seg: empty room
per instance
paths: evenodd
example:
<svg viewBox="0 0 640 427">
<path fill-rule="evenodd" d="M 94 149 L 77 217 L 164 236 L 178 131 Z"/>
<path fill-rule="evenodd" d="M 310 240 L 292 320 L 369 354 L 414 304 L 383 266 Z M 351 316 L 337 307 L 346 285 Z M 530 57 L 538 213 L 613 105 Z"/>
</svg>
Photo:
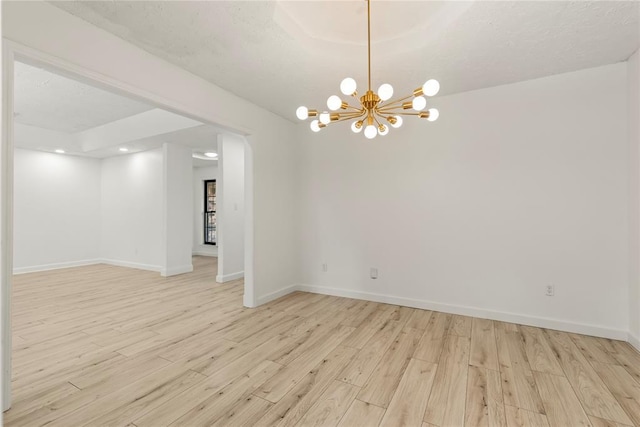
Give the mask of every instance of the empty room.
<svg viewBox="0 0 640 427">
<path fill-rule="evenodd" d="M 505 1 L 267 0 L 261 1 L 2 1 L 2 147 L 0 154 L 1 402 L 6 426 L 550 426 L 640 426 L 640 1 Z"/>
</svg>

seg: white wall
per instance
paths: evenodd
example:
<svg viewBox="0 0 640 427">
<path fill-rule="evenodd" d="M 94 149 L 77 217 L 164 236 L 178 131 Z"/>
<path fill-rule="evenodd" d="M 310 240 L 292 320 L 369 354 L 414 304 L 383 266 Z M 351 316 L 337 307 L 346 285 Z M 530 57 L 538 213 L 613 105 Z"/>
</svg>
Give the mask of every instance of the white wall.
<svg viewBox="0 0 640 427">
<path fill-rule="evenodd" d="M 374 299 L 595 334 L 626 338 L 628 326 L 628 199 L 626 67 L 624 63 L 434 99 L 432 105 L 440 109 L 440 120 L 432 123 L 408 117 L 403 127 L 373 141 L 351 133 L 347 126 L 332 126 L 316 135 L 300 125 L 301 156 L 299 189 L 302 280 L 308 290 Z M 369 279 L 369 267 L 379 268 L 379 280 Z M 545 296 L 545 285 L 555 284 L 555 297 Z M 321 263 L 328 263 L 328 272 L 322 273 Z"/>
<path fill-rule="evenodd" d="M 191 148 L 168 144 L 162 149 L 120 156 L 102 160 L 21 149 L 15 151 L 15 215 L 17 219 L 14 228 L 14 273 L 37 271 L 103 262 L 158 271 L 167 276 L 192 271 L 193 186 Z"/>
<path fill-rule="evenodd" d="M 104 159 L 102 167 L 102 214 L 101 255 L 109 262 L 114 264 L 157 271 L 161 271 L 165 261 L 163 239 L 163 149 L 157 149 L 138 153 Z"/>
<path fill-rule="evenodd" d="M 193 252 L 194 255 L 212 256 L 218 256 L 218 247 L 214 245 L 204 245 L 204 211 L 205 207 L 204 202 L 204 180 L 210 180 L 217 179 L 218 175 L 218 167 L 216 165 L 207 167 L 196 167 L 193 171 L 194 178 L 193 183 L 194 207 Z"/>
<path fill-rule="evenodd" d="M 11 146 L 5 142 L 12 136 L 13 113 L 9 113 L 9 106 L 13 101 L 13 85 L 9 82 L 14 66 L 7 64 L 7 54 L 4 48 L 4 43 L 0 43 L 0 77 L 2 81 L 0 85 L 0 127 L 2 145 L 0 149 L 0 196 L 5 202 L 0 204 L 0 300 L 1 342 L 0 361 L 1 365 L 0 374 L 0 401 L 2 405 L 2 411 L 0 411 L 0 424 L 3 423 L 3 411 L 10 407 L 11 399 L 11 373 L 12 369 L 11 356 L 11 318 L 10 314 L 11 300 L 11 281 L 13 273 L 13 242 L 7 238 L 13 227 L 12 223 L 13 199 L 12 182 L 10 178 L 13 174 Z M 4 34 L 3 25 L 3 14 L 4 4 L 0 1 L 0 34 Z"/>
<path fill-rule="evenodd" d="M 162 276 L 169 276 L 193 271 L 192 261 L 193 199 L 192 187 L 193 177 L 193 170 L 192 149 L 181 145 L 165 143 L 163 147 L 163 206 L 162 211 L 163 215 L 163 251 L 165 256 L 162 271 Z"/>
<path fill-rule="evenodd" d="M 629 289 L 630 341 L 634 346 L 640 350 L 640 65 L 639 52 L 637 51 L 628 61 L 627 65 L 628 87 L 629 128 L 630 164 L 630 234 L 630 285 Z"/>
<path fill-rule="evenodd" d="M 101 219 L 100 199 L 101 195 L 101 164 L 100 160 L 21 149 L 16 149 L 14 165 L 14 272 L 16 273 L 74 266 L 95 262 L 100 257 Z"/>
<path fill-rule="evenodd" d="M 231 135 L 224 134 L 218 136 L 219 172 L 219 177 L 217 183 L 218 259 L 218 274 L 216 278 L 216 282 L 224 282 L 244 277 L 244 214 L 245 184 L 244 180 L 245 164 L 245 143 L 243 138 Z"/>
</svg>

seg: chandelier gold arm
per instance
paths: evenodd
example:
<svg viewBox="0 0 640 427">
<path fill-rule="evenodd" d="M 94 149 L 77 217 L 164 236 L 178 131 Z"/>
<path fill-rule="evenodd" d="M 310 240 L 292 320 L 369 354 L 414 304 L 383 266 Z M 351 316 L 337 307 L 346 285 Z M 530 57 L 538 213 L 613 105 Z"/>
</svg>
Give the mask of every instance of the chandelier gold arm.
<svg viewBox="0 0 640 427">
<path fill-rule="evenodd" d="M 394 100 L 389 102 L 385 102 L 378 106 L 378 109 L 396 108 L 398 107 L 394 107 L 395 103 L 400 105 L 405 101 L 411 98 L 413 98 L 413 94 L 405 97 Z"/>
<path fill-rule="evenodd" d="M 402 112 L 390 113 L 390 115 L 407 116 L 418 116 L 421 118 L 428 118 L 430 114 L 428 111 L 424 111 L 420 112 L 416 112 L 414 113 Z M 386 115 L 387 113 L 383 114 L 378 114 L 382 117 L 387 117 Z"/>
<path fill-rule="evenodd" d="M 338 116 L 341 118 L 344 117 L 350 118 L 351 117 L 358 117 L 363 115 L 366 113 L 366 109 L 362 108 L 358 108 L 351 106 L 347 106 L 354 111 L 345 111 L 331 112 L 329 113 L 331 118 Z M 308 118 L 317 117 L 321 114 L 316 110 L 308 110 Z"/>
<path fill-rule="evenodd" d="M 327 124 L 319 123 L 320 128 L 326 127 L 329 124 L 343 121 L 348 120 L 352 120 L 364 116 L 366 113 L 366 111 L 355 111 L 357 112 L 335 113 L 330 113 L 330 122 Z"/>
<path fill-rule="evenodd" d="M 366 118 L 367 120 L 367 125 L 373 125 L 374 119 L 375 121 L 375 116 L 370 111 Z"/>
<path fill-rule="evenodd" d="M 355 112 L 351 113 L 345 113 L 337 114 L 338 117 L 334 120 L 333 119 L 334 114 L 333 116 L 332 114 L 332 122 L 335 121 L 346 120 L 361 117 L 365 115 L 365 112 Z"/>
<path fill-rule="evenodd" d="M 364 109 L 360 109 L 353 111 L 349 111 L 337 113 L 338 114 L 342 117 L 353 116 L 358 116 L 366 114 L 366 110 Z"/>
<path fill-rule="evenodd" d="M 409 107 L 402 106 L 404 105 L 391 107 L 378 108 L 375 110 L 383 114 L 399 112 L 398 113 L 403 115 L 402 111 L 405 111 L 412 108 L 412 106 L 410 102 L 408 106 Z"/>
<path fill-rule="evenodd" d="M 361 111 L 365 111 L 363 110 L 365 109 L 356 107 L 349 105 L 348 105 L 342 109 L 351 109 L 359 112 Z"/>
<path fill-rule="evenodd" d="M 352 120 L 364 116 L 362 115 L 358 116 L 348 117 L 342 117 L 339 119 L 335 121 L 330 122 L 332 123 L 335 123 L 348 120 Z"/>
</svg>

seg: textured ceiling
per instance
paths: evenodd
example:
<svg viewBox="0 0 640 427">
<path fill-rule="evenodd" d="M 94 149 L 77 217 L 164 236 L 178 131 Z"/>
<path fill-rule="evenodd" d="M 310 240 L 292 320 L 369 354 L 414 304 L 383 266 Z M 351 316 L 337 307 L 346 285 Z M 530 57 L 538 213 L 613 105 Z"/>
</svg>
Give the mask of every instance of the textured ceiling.
<svg viewBox="0 0 640 427">
<path fill-rule="evenodd" d="M 96 88 L 36 67 L 17 62 L 15 62 L 15 98 L 14 114 L 16 123 L 62 132 L 73 133 L 82 131 L 152 109 L 153 107 Z"/>
<path fill-rule="evenodd" d="M 323 108 L 327 97 L 337 92 L 340 80 L 347 76 L 355 77 L 361 88 L 366 84 L 366 39 L 365 2 L 325 1 L 319 2 L 247 1 L 131 1 L 51 2 L 56 6 L 82 18 L 140 47 L 288 119 L 294 120 L 296 107 L 301 104 Z M 443 95 L 525 80 L 626 60 L 638 47 L 638 1 L 477 1 L 473 2 L 401 1 L 376 1 L 372 2 L 372 55 L 374 88 L 384 82 L 392 83 L 398 93 L 409 92 L 429 78 L 440 79 Z"/>
</svg>

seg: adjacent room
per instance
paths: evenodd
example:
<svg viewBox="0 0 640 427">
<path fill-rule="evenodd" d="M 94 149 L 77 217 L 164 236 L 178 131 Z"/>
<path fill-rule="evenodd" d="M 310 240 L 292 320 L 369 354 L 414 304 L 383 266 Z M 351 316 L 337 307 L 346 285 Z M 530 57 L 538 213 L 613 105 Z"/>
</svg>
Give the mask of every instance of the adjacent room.
<svg viewBox="0 0 640 427">
<path fill-rule="evenodd" d="M 135 298 L 148 280 L 182 293 L 173 280 L 169 286 L 166 277 L 187 273 L 200 276 L 203 285 L 226 282 L 242 295 L 243 259 L 243 210 L 244 142 L 213 127 L 106 91 L 38 67 L 19 62 L 14 63 L 14 201 L 12 339 L 12 387 L 16 401 L 32 401 L 29 393 L 41 386 L 48 387 L 55 374 L 104 347 L 129 355 L 167 341 L 170 337 L 149 331 L 118 332 L 113 322 L 101 327 L 108 318 L 128 324 L 144 312 L 145 304 L 158 308 L 163 290 L 154 287 L 153 298 Z M 218 227 L 218 190 L 225 195 L 219 206 L 233 206 L 224 217 L 229 227 Z M 124 358 L 107 358 L 122 367 Z M 72 383 L 67 382 L 62 389 L 73 390 Z M 220 248 L 220 234 L 228 244 Z M 176 297 L 166 302 L 179 306 Z M 168 311 L 153 312 L 163 318 Z"/>
<path fill-rule="evenodd" d="M 0 152 L 0 250 L 3 424 L 10 426 L 437 426 L 640 426 L 640 1 L 308 1 L 266 0 L 262 1 L 110 1 L 2 2 L 2 148 Z"/>
</svg>

